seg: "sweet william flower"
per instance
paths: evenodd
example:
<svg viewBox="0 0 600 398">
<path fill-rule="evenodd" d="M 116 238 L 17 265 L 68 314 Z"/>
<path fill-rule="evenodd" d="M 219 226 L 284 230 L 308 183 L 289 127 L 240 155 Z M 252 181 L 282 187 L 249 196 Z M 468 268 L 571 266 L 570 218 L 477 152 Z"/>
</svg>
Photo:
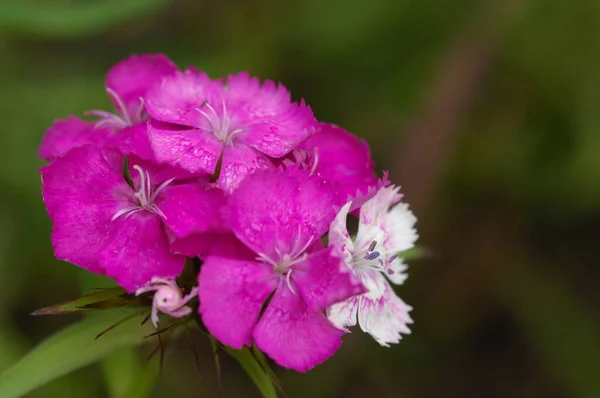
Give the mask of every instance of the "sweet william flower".
<svg viewBox="0 0 600 398">
<path fill-rule="evenodd" d="M 257 170 L 273 167 L 268 157 L 280 158 L 290 152 L 316 129 L 317 123 L 310 108 L 303 102 L 299 104 L 291 102 L 290 95 L 286 88 L 271 81 L 261 82 L 244 72 L 218 81 L 213 81 L 204 73 L 189 69 L 164 78 L 161 83 L 152 87 L 147 94 L 146 106 L 151 116 L 159 122 L 152 122 L 149 126 L 149 138 L 157 161 L 180 167 L 190 172 L 219 173 L 217 184 L 229 193 L 249 174 Z"/>
<path fill-rule="evenodd" d="M 406 266 L 398 256 L 399 252 L 410 249 L 418 237 L 414 227 L 416 219 L 406 204 L 400 202 L 399 188 L 391 186 L 382 188 L 360 208 L 358 231 L 355 240 L 351 239 L 346 226 L 346 219 L 351 203 L 344 205 L 332 223 L 329 234 L 329 242 L 335 253 L 341 258 L 352 273 L 360 279 L 368 291 L 363 294 L 333 305 L 327 311 L 329 319 L 338 327 L 342 329 L 359 324 L 363 331 L 371 335 L 379 344 L 386 346 L 400 341 L 402 333 L 411 333 L 406 324 L 413 323 L 408 313 L 412 308 L 404 303 L 395 293 L 387 280 L 395 284 L 402 284 L 406 278 L 405 270 Z"/>
<path fill-rule="evenodd" d="M 378 189 L 389 184 L 386 174 L 383 179 L 378 179 L 368 144 L 353 134 L 340 127 L 330 123 L 320 123 L 319 127 L 316 132 L 305 140 L 289 155 L 283 161 L 284 166 L 297 165 L 305 170 L 309 170 L 311 174 L 331 182 L 337 194 L 337 203 L 340 206 L 352 200 L 351 211 L 355 210 L 375 194 Z"/>
<path fill-rule="evenodd" d="M 151 160 L 153 156 L 146 132 L 146 122 L 149 118 L 144 105 L 144 98 L 149 87 L 164 76 L 175 72 L 178 68 L 167 57 L 161 54 L 146 54 L 132 56 L 118 63 L 109 70 L 106 80 L 106 90 L 116 109 L 116 113 L 99 110 L 94 110 L 86 113 L 99 119 L 93 122 L 88 122 L 72 116 L 64 120 L 58 120 L 48 129 L 42 141 L 38 155 L 45 160 L 50 161 L 74 148 L 87 144 L 93 144 L 99 147 L 119 148 L 123 153 L 128 154 L 134 153 L 144 158 Z"/>
<path fill-rule="evenodd" d="M 224 199 L 220 191 L 208 188 L 200 182 L 180 183 L 174 179 L 180 175 L 169 169 L 161 168 L 130 158 L 132 180 L 133 186 L 129 186 L 123 175 L 123 157 L 116 153 L 101 150 L 93 145 L 85 145 L 73 149 L 41 169 L 43 198 L 53 223 L 52 240 L 56 257 L 80 266 L 92 272 L 106 275 L 114 279 L 129 292 L 133 292 L 148 282 L 153 276 L 170 277 L 178 276 L 184 267 L 185 257 L 170 252 L 169 239 L 182 238 L 192 233 L 207 232 L 218 222 L 215 215 Z M 200 201 L 203 206 L 193 206 Z"/>
<path fill-rule="evenodd" d="M 199 277 L 200 312 L 204 323 L 210 332 L 222 343 L 238 349 L 255 341 L 257 346 L 282 366 L 305 372 L 328 358 L 340 347 L 342 331 L 333 326 L 327 319 L 323 312 L 328 306 L 363 292 L 364 288 L 339 259 L 331 255 L 331 249 L 323 247 L 320 240 L 335 215 L 333 208 L 335 195 L 328 183 L 309 177 L 305 171 L 276 169 L 268 171 L 258 171 L 245 179 L 229 198 L 228 207 L 229 222 L 237 239 L 231 238 L 217 245 L 204 260 Z M 267 301 L 266 307 L 261 316 L 261 310 Z"/>
</svg>

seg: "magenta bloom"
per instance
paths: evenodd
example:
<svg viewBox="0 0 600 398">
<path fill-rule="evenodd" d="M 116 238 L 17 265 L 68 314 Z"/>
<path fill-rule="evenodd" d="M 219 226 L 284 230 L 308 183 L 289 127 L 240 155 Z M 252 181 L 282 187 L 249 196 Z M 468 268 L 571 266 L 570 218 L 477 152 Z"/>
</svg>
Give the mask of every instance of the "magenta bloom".
<svg viewBox="0 0 600 398">
<path fill-rule="evenodd" d="M 297 147 L 283 163 L 287 166 L 297 164 L 302 168 L 310 171 L 314 175 L 331 182 L 334 187 L 338 197 L 336 204 L 342 205 L 351 200 L 354 202 L 351 210 L 357 208 L 376 193 L 379 188 L 389 183 L 386 176 L 382 179 L 378 179 L 374 170 L 375 166 L 368 144 L 351 133 L 335 125 L 328 123 L 320 123 L 319 128 L 316 133 L 308 138 Z"/>
<path fill-rule="evenodd" d="M 97 127 L 109 128 L 119 131 L 132 126 L 149 118 L 145 110 L 145 96 L 149 88 L 165 76 L 175 72 L 179 69 L 169 58 L 161 54 L 146 54 L 142 55 L 134 55 L 116 64 L 109 70 L 106 80 L 106 91 L 113 102 L 117 111 L 116 114 L 100 110 L 90 111 L 90 115 L 98 116 L 100 120 L 96 122 Z"/>
<path fill-rule="evenodd" d="M 92 145 L 85 145 L 71 150 L 41 169 L 43 198 L 53 223 L 52 240 L 57 258 L 76 264 L 92 272 L 109 275 L 128 291 L 132 292 L 146 284 L 153 277 L 177 277 L 183 269 L 185 258 L 170 251 L 168 237 L 181 238 L 193 233 L 206 232 L 212 228 L 215 222 L 215 217 L 224 198 L 221 192 L 197 182 L 183 184 L 173 180 L 177 175 L 170 170 L 160 169 L 130 158 L 133 188 L 129 186 L 123 176 L 123 159 L 119 154 L 103 151 Z M 195 206 L 199 201 L 203 206 Z"/>
<path fill-rule="evenodd" d="M 316 130 L 317 123 L 310 108 L 302 102 L 298 105 L 291 102 L 289 92 L 282 86 L 266 80 L 261 86 L 259 79 L 250 77 L 247 73 L 232 75 L 223 80 L 213 81 L 204 73 L 189 69 L 164 78 L 161 83 L 152 87 L 147 94 L 147 109 L 151 116 L 162 123 L 152 123 L 149 127 L 149 136 L 157 161 L 180 167 L 191 172 L 215 173 L 221 158 L 219 186 L 230 192 L 249 174 L 256 170 L 273 167 L 268 157 L 283 157 Z"/>
<path fill-rule="evenodd" d="M 145 123 L 149 118 L 144 105 L 144 97 L 149 87 L 158 81 L 164 76 L 176 72 L 177 68 L 167 57 L 161 54 L 145 54 L 140 56 L 135 55 L 118 63 L 108 72 L 106 82 L 106 91 L 116 107 L 117 114 L 99 110 L 91 111 L 87 113 L 100 118 L 94 122 L 87 122 L 72 116 L 64 120 L 56 121 L 47 131 L 42 141 L 38 154 L 41 158 L 50 161 L 74 148 L 87 144 L 93 144 L 100 147 L 117 147 L 125 154 L 135 154 L 140 157 L 151 160 L 153 155 L 147 137 Z"/>
<path fill-rule="evenodd" d="M 362 285 L 339 258 L 332 256 L 330 249 L 324 248 L 320 240 L 335 215 L 333 207 L 335 195 L 329 184 L 308 176 L 308 172 L 293 170 L 259 171 L 245 179 L 229 198 L 229 219 L 234 234 L 245 246 L 231 238 L 213 249 L 201 268 L 199 279 L 200 312 L 207 329 L 222 343 L 238 349 L 255 341 L 258 347 L 282 366 L 305 372 L 328 358 L 340 347 L 342 331 L 333 326 L 322 313 L 328 306 L 364 292 Z M 263 314 L 259 318 L 264 302 L 272 296 Z"/>
</svg>

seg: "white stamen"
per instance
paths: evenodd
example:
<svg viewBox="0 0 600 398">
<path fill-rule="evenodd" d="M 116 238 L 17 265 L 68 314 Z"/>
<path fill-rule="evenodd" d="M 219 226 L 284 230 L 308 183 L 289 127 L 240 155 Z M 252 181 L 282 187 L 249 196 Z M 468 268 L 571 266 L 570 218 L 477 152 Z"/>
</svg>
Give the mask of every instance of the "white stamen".
<svg viewBox="0 0 600 398">
<path fill-rule="evenodd" d="M 200 107 L 195 109 L 209 122 L 210 130 L 221 142 L 228 144 L 232 143 L 233 137 L 239 133 L 243 132 L 243 128 L 238 128 L 230 131 L 231 125 L 231 118 L 228 116 L 226 104 L 224 100 L 222 100 L 222 114 L 220 117 L 214 108 L 208 101 L 204 101 Z M 211 112 L 206 112 L 200 108 L 205 107 Z"/>
<path fill-rule="evenodd" d="M 117 110 L 127 125 L 130 126 L 132 125 L 132 121 L 128 112 L 128 110 L 126 106 L 119 95 L 112 89 L 108 87 L 107 86 L 106 90 L 109 96 L 115 101 L 117 106 Z"/>
<path fill-rule="evenodd" d="M 309 176 L 312 176 L 314 173 L 318 165 L 319 160 L 318 149 L 316 146 L 313 150 L 313 164 L 309 174 Z"/>
<path fill-rule="evenodd" d="M 110 221 L 113 221 L 124 215 L 126 219 L 133 214 L 143 210 L 146 210 L 158 215 L 166 220 L 168 218 L 161 209 L 154 203 L 162 190 L 172 182 L 174 178 L 165 181 L 153 190 L 151 182 L 150 174 L 138 165 L 134 165 L 133 167 L 138 173 L 140 177 L 138 187 L 139 185 L 139 190 L 133 193 L 133 197 L 136 203 L 125 207 L 116 212 Z"/>
</svg>

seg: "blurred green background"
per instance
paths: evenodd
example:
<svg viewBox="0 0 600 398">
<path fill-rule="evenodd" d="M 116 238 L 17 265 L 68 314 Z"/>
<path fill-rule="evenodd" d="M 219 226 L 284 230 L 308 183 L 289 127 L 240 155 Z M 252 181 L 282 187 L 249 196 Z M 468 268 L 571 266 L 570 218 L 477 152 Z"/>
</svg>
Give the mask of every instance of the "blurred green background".
<svg viewBox="0 0 600 398">
<path fill-rule="evenodd" d="M 228 0 L 213 2 L 198 0 L 0 0 L 0 338 L 0 371 L 11 365 L 38 342 L 78 317 L 29 317 L 32 310 L 80 295 L 87 288 L 106 283 L 54 258 L 49 238 L 51 226 L 41 200 L 36 149 L 46 128 L 57 118 L 111 106 L 103 88 L 104 74 L 114 63 L 132 53 L 165 52 L 182 68 L 193 64 L 215 77 L 242 70 L 285 83 L 296 98 L 304 97 L 320 120 L 335 122 L 369 141 L 380 169 L 388 169 L 419 218 L 420 241 L 427 255 L 411 263 L 409 280 L 397 292 L 414 307 L 412 333 L 395 347 L 382 348 L 359 331 L 347 336 L 340 352 L 306 375 L 276 369 L 291 397 L 600 397 L 600 269 L 598 265 L 600 214 L 600 3 L 596 0 L 372 0 L 368 1 L 312 0 L 289 2 L 270 0 Z M 98 365 L 90 366 L 32 392 L 29 397 L 121 397 L 143 358 L 135 351 L 124 350 Z M 198 336 L 202 373 L 198 374 L 186 341 L 173 345 L 151 397 L 218 397 L 209 343 Z M 226 397 L 259 397 L 258 393 L 237 364 L 223 356 L 223 387 Z"/>
</svg>

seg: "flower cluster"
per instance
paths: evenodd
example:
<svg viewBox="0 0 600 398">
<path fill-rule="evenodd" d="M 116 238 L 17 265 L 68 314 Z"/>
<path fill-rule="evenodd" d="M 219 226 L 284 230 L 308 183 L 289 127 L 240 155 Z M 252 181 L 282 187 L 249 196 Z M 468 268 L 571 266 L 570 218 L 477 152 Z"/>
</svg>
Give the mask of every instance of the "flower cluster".
<svg viewBox="0 0 600 398">
<path fill-rule="evenodd" d="M 263 82 L 244 73 L 214 80 L 192 67 L 182 72 L 165 55 L 135 55 L 115 65 L 107 74 L 106 91 L 115 106 L 114 111 L 90 110 L 87 121 L 74 116 L 55 122 L 46 133 L 38 154 L 50 163 L 41 168 L 43 198 L 53 224 L 52 241 L 57 258 L 111 278 L 130 293 L 153 294 L 152 322 L 157 326 L 160 313 L 174 318 L 185 317 L 197 310 L 206 328 L 222 343 L 237 349 L 254 344 L 282 366 L 304 372 L 328 359 L 341 345 L 341 336 L 357 323 L 381 345 L 399 342 L 402 333 L 409 333 L 410 308 L 397 296 L 390 284 L 402 284 L 407 275 L 400 253 L 412 247 L 417 237 L 414 227 L 415 219 L 385 175 L 378 179 L 367 144 L 338 126 L 319 122 L 304 101 L 294 103 L 285 87 L 270 81 Z M 175 282 L 190 257 L 200 263 L 196 287 L 186 291 Z M 347 228 L 347 217 L 358 217 L 358 230 L 352 235 Z"/>
</svg>

